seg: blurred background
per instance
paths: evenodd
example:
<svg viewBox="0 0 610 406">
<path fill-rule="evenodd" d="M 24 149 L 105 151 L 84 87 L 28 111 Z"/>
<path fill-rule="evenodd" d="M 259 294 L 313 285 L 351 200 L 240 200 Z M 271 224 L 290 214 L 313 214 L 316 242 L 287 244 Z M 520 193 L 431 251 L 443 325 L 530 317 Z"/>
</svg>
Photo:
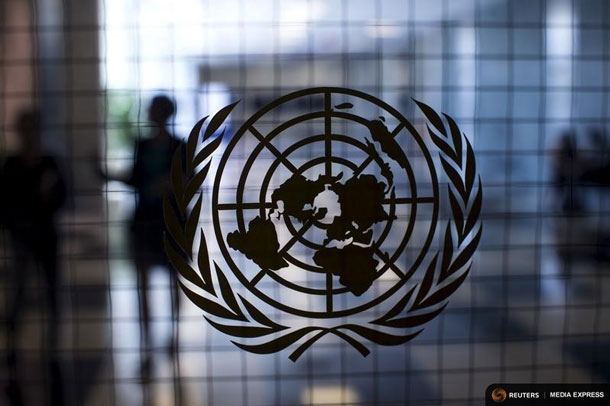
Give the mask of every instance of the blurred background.
<svg viewBox="0 0 610 406">
<path fill-rule="evenodd" d="M 179 0 L 0 0 L 0 152 L 2 156 L 2 232 L 0 244 L 0 352 L 2 356 L 0 405 L 404 405 L 468 405 L 482 403 L 486 386 L 495 382 L 610 382 L 610 141 L 607 135 L 610 106 L 610 4 L 602 0 L 324 0 Z M 185 137 L 198 120 L 241 98 L 228 124 L 230 134 L 254 112 L 284 93 L 313 86 L 344 86 L 375 95 L 399 110 L 424 133 L 425 126 L 411 96 L 453 116 L 473 144 L 484 187 L 483 214 L 484 234 L 469 277 L 444 310 L 414 341 L 399 347 L 374 347 L 367 359 L 336 339 L 322 340 L 295 364 L 283 353 L 263 357 L 242 352 L 204 321 L 199 310 L 181 295 L 177 301 L 172 275 L 154 255 L 138 257 L 132 238 L 146 187 L 138 174 L 138 151 Z M 145 321 L 141 309 L 143 285 L 148 290 Z M 28 204 L 18 196 L 33 196 Z"/>
</svg>

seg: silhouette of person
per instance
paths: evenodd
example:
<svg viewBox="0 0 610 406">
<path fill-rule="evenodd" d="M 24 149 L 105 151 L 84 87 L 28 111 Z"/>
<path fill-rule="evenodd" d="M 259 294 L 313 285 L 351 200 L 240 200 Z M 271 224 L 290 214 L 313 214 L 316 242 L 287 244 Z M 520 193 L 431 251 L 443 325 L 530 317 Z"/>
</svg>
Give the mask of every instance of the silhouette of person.
<svg viewBox="0 0 610 406">
<path fill-rule="evenodd" d="M 581 181 L 591 188 L 602 194 L 597 196 L 603 198 L 603 194 L 607 192 L 610 185 L 610 162 L 606 132 L 602 129 L 592 129 L 589 134 L 590 142 L 594 155 L 591 159 L 587 161 L 587 165 L 580 176 Z M 594 234 L 596 237 L 596 251 L 594 255 L 595 259 L 606 261 L 610 260 L 610 253 L 607 248 L 610 244 L 610 231 L 604 226 L 604 222 L 598 222 Z"/>
<path fill-rule="evenodd" d="M 580 211 L 582 207 L 581 199 L 577 189 L 575 187 L 580 175 L 581 168 L 579 164 L 577 151 L 575 143 L 575 134 L 570 131 L 565 133 L 561 136 L 558 148 L 558 153 L 554 163 L 553 174 L 553 179 L 558 197 L 559 201 L 559 208 L 565 213 L 575 213 Z"/>
<path fill-rule="evenodd" d="M 58 297 L 58 236 L 55 220 L 56 215 L 66 199 L 65 184 L 55 159 L 41 149 L 41 113 L 33 108 L 21 112 L 16 125 L 21 145 L 19 153 L 8 158 L 4 165 L 0 182 L 4 193 L 1 208 L 4 223 L 10 233 L 14 256 L 12 277 L 13 295 L 7 320 L 9 354 L 8 358 L 10 381 L 7 389 L 9 397 L 15 405 L 22 404 L 22 397 L 18 382 L 16 339 L 20 316 L 24 303 L 24 294 L 25 284 L 32 267 L 38 268 L 42 273 L 48 307 L 48 325 L 46 341 L 47 347 L 44 352 L 48 356 L 50 404 L 63 405 L 62 385 L 59 362 L 55 357 L 57 348 L 59 319 Z"/>
<path fill-rule="evenodd" d="M 587 167 L 580 177 L 582 181 L 599 186 L 610 186 L 610 160 L 607 156 L 607 146 L 605 133 L 601 130 L 597 129 L 593 129 L 589 134 L 593 150 L 596 152 L 597 156 Z"/>
<path fill-rule="evenodd" d="M 141 335 L 142 365 L 142 376 L 146 378 L 149 372 L 151 360 L 150 354 L 151 342 L 150 325 L 149 282 L 151 269 L 155 266 L 163 266 L 170 270 L 164 251 L 163 240 L 164 226 L 162 202 L 169 185 L 169 175 L 174 151 L 183 143 L 169 132 L 167 124 L 175 112 L 174 102 L 165 96 L 160 95 L 153 98 L 148 111 L 148 117 L 152 125 L 151 136 L 137 142 L 135 148 L 135 162 L 130 175 L 125 177 L 110 176 L 102 173 L 105 179 L 119 180 L 133 187 L 136 193 L 136 208 L 131 224 L 131 246 L 137 274 Z M 179 299 L 176 276 L 170 274 L 170 289 L 172 308 L 172 336 L 169 349 L 172 354 L 175 352 L 177 343 L 177 324 L 179 308 Z"/>
</svg>

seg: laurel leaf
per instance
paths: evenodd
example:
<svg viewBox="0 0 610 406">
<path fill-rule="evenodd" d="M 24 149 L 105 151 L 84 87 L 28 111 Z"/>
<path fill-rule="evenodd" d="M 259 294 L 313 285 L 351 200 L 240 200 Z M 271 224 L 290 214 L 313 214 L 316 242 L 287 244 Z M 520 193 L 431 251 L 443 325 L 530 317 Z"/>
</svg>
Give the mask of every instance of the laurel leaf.
<svg viewBox="0 0 610 406">
<path fill-rule="evenodd" d="M 460 131 L 456 123 L 450 116 L 443 114 L 449 125 L 453 147 L 446 144 L 444 140 L 433 134 L 428 127 L 432 139 L 441 151 L 441 164 L 452 185 L 462 198 L 463 207 L 451 188 L 448 188 L 449 197 L 454 224 L 456 225 L 459 243 L 460 245 L 477 222 L 480 213 L 481 197 L 480 187 L 471 209 L 465 220 L 464 211 L 467 207 L 474 180 L 475 167 L 472 147 L 467 139 Z M 454 247 L 450 222 L 446 228 L 441 267 L 438 284 L 442 283 L 447 277 L 455 273 L 467 264 L 478 244 L 481 234 L 481 228 L 470 243 L 461 249 L 453 261 L 453 253 Z M 470 266 L 466 271 L 452 282 L 427 297 L 431 288 L 429 278 L 430 267 L 425 275 L 418 292 L 418 296 L 411 310 L 417 310 L 436 305 L 446 299 L 462 284 L 470 270 Z M 465 180 L 463 180 L 458 170 L 450 163 L 449 159 L 461 169 L 463 160 L 462 151 L 462 136 L 466 143 L 466 159 Z M 429 120 L 438 129 L 438 121 L 435 125 L 436 113 L 427 112 L 420 106 Z M 410 321 L 416 325 L 428 321 L 424 316 Z M 430 313 L 426 313 L 427 317 L 432 318 L 442 311 L 442 308 Z"/>
<path fill-rule="evenodd" d="M 271 328 L 275 331 L 279 331 L 289 328 L 276 323 L 275 323 L 266 316 L 248 301 L 238 294 L 238 296 L 248 312 L 252 317 L 256 321 L 260 324 L 267 326 Z"/>
<path fill-rule="evenodd" d="M 197 306 L 205 312 L 221 318 L 229 319 L 238 321 L 242 321 L 239 317 L 217 303 L 210 300 L 193 292 L 189 289 L 180 281 L 179 282 L 180 286 L 187 297 Z"/>
<path fill-rule="evenodd" d="M 430 262 L 426 271 L 423 279 L 418 291 L 415 301 L 415 305 L 421 302 L 426 296 L 430 290 L 432 286 L 434 279 L 435 270 L 438 257 L 438 252 Z"/>
<path fill-rule="evenodd" d="M 415 102 L 426 117 L 434 126 L 441 135 L 447 136 L 444 126 L 440 117 L 432 108 L 425 104 L 414 99 L 411 99 Z"/>
<path fill-rule="evenodd" d="M 427 313 L 391 320 L 387 322 L 387 327 L 402 328 L 413 328 L 428 322 L 434 318 L 443 311 L 447 304 L 446 304 L 434 311 Z"/>
<path fill-rule="evenodd" d="M 446 119 L 449 125 L 450 130 L 453 144 L 453 148 L 456 153 L 455 156 L 455 160 L 458 166 L 462 168 L 462 136 L 459 128 L 453 119 L 448 115 L 443 113 L 443 115 Z"/>
<path fill-rule="evenodd" d="M 195 153 L 196 149 L 199 139 L 199 135 L 202 127 L 205 122 L 209 116 L 206 116 L 198 121 L 192 129 L 189 135 L 187 142 L 187 150 L 186 159 L 188 164 L 187 167 L 187 173 L 191 173 L 194 168 L 192 167 L 192 163 Z"/>
<path fill-rule="evenodd" d="M 457 159 L 455 151 L 447 144 L 445 140 L 439 137 L 431 130 L 429 125 L 427 124 L 427 128 L 430 136 L 436 146 L 447 156 L 454 161 Z"/>
<path fill-rule="evenodd" d="M 382 345 L 390 346 L 403 344 L 409 341 L 419 334 L 422 330 L 420 330 L 414 333 L 405 335 L 393 335 L 358 325 L 351 324 L 349 325 L 342 325 L 336 329 L 346 329 L 351 331 L 372 342 Z"/>
<path fill-rule="evenodd" d="M 239 102 L 239 100 L 223 108 L 214 115 L 207 127 L 203 137 L 203 141 L 207 140 L 211 135 L 213 135 L 224 122 L 233 109 Z"/>
<path fill-rule="evenodd" d="M 437 304 L 443 301 L 449 297 L 463 282 L 467 276 L 470 270 L 470 266 L 461 276 L 449 284 L 440 289 L 434 293 L 418 306 L 418 310 L 419 309 L 432 306 Z"/>
<path fill-rule="evenodd" d="M 463 233 L 464 224 L 464 220 L 463 211 L 456 197 L 448 185 L 448 192 L 453 218 L 455 222 L 457 231 L 459 238 Z"/>
<path fill-rule="evenodd" d="M 234 295 L 230 285 L 224 274 L 216 262 L 214 262 L 220 289 L 222 297 L 225 302 L 234 313 L 238 316 L 241 321 L 248 321 L 248 320 L 243 313 Z"/>
<path fill-rule="evenodd" d="M 454 249 L 453 245 L 451 229 L 451 224 L 448 222 L 445 233 L 445 238 L 442 257 L 441 270 L 440 270 L 438 283 L 441 283 L 447 276 L 447 272 L 449 268 L 453 253 L 453 249 Z"/>
<path fill-rule="evenodd" d="M 306 335 L 314 331 L 321 330 L 321 327 L 313 327 L 305 327 L 284 335 L 271 341 L 256 345 L 249 345 L 232 341 L 235 345 L 244 350 L 252 353 L 261 354 L 265 354 L 274 353 L 282 350 L 291 345 Z"/>
<path fill-rule="evenodd" d="M 308 348 L 325 335 L 328 334 L 329 330 L 324 329 L 306 341 L 298 347 L 292 353 L 289 357 L 294 363 Z"/>
<path fill-rule="evenodd" d="M 208 144 L 198 153 L 194 159 L 193 163 L 193 167 L 195 168 L 211 155 L 218 147 L 221 143 L 225 132 L 224 128 L 223 131 L 212 141 Z"/>
<path fill-rule="evenodd" d="M 454 187 L 457 189 L 458 193 L 463 197 L 466 193 L 463 186 L 460 174 L 455 170 L 445 158 L 441 156 L 441 163 L 444 169 L 446 174 Z"/>
<path fill-rule="evenodd" d="M 205 284 L 204 290 L 213 295 L 216 296 L 215 290 L 212 282 L 211 271 L 209 260 L 209 257 L 205 235 L 202 228 L 198 255 L 198 266 L 201 277 Z"/>
<path fill-rule="evenodd" d="M 335 328 L 331 329 L 331 333 L 341 338 L 345 341 L 347 342 L 358 351 L 360 352 L 362 356 L 366 357 L 370 354 L 370 350 L 365 346 L 361 343 L 350 336 L 340 331 Z"/>
<path fill-rule="evenodd" d="M 178 218 L 174 208 L 171 203 L 170 199 L 166 196 L 163 200 L 163 211 L 166 228 L 176 244 L 180 247 L 183 252 L 188 253 L 187 245 L 184 236 L 182 228 L 181 223 Z"/>
<path fill-rule="evenodd" d="M 482 189 L 480 186 L 480 180 L 479 182 L 479 187 L 472 204 L 466 223 L 464 231 L 464 236 L 468 235 L 473 228 L 477 222 L 480 214 L 482 203 Z"/>
<path fill-rule="evenodd" d="M 472 190 L 475 178 L 476 168 L 474 153 L 472 146 L 465 136 L 466 144 L 466 159 L 465 182 L 465 186 L 468 191 Z M 468 197 L 467 195 L 463 201 L 468 201 Z"/>
<path fill-rule="evenodd" d="M 202 196 L 200 195 L 197 201 L 188 217 L 186 222 L 185 233 L 185 238 L 191 247 L 194 240 L 196 231 L 198 226 L 202 203 Z M 188 253 L 189 256 L 192 260 L 192 248 Z"/>
<path fill-rule="evenodd" d="M 175 150 L 171 166 L 171 184 L 174 196 L 174 198 L 180 208 L 183 204 L 183 184 L 182 161 L 182 151 L 183 153 L 182 145 Z"/>
<path fill-rule="evenodd" d="M 195 194 L 199 191 L 203 182 L 207 176 L 211 164 L 211 160 L 188 182 L 184 195 L 184 207 L 186 208 Z"/>
<path fill-rule="evenodd" d="M 166 233 L 164 239 L 164 245 L 165 251 L 172 265 L 178 272 L 181 275 L 186 279 L 200 288 L 205 289 L 205 285 L 199 277 L 196 272 L 180 254 L 173 248 L 171 243 Z"/>
<path fill-rule="evenodd" d="M 357 350 L 365 357 L 369 355 L 370 351 L 364 345 L 348 335 L 340 331 L 335 328 L 330 329 L 325 329 L 308 340 L 304 343 L 299 346 L 289 357 L 295 363 L 301 355 L 312 345 L 326 334 L 331 333 L 342 339 L 351 345 Z"/>
<path fill-rule="evenodd" d="M 473 238 L 456 257 L 448 270 L 448 274 L 450 275 L 454 273 L 467 263 L 474 253 L 478 245 L 482 232 L 482 227 L 478 227 L 480 228 Z"/>
<path fill-rule="evenodd" d="M 207 322 L 211 324 L 215 328 L 225 334 L 236 337 L 245 338 L 255 338 L 260 337 L 274 333 L 276 330 L 264 327 L 242 326 L 238 326 L 224 325 L 216 322 L 205 316 L 204 317 Z"/>
<path fill-rule="evenodd" d="M 402 313 L 409 301 L 416 287 L 413 287 L 410 291 L 393 306 L 391 310 L 387 312 L 384 316 L 371 322 L 371 323 L 381 325 L 386 325 L 387 321 L 392 319 Z"/>
</svg>

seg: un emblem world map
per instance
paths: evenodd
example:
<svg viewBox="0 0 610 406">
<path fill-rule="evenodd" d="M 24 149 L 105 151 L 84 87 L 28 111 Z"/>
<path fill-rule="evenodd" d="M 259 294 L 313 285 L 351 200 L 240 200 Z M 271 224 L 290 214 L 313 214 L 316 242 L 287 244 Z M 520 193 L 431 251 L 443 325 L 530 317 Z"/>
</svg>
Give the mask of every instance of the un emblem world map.
<svg viewBox="0 0 610 406">
<path fill-rule="evenodd" d="M 386 179 L 378 180 L 374 175 L 366 174 L 347 176 L 342 172 L 335 176 L 319 175 L 317 179 L 311 180 L 300 174 L 295 174 L 273 191 L 272 196 L 273 207 L 270 216 L 290 216 L 302 223 L 311 222 L 325 229 L 326 235 L 323 246 L 313 256 L 313 261 L 327 272 L 339 277 L 339 282 L 355 295 L 359 296 L 369 288 L 374 280 L 379 261 L 375 259 L 372 245 L 373 231 L 371 227 L 375 224 L 389 220 L 390 216 L 384 208 L 383 201 L 393 188 L 393 176 L 387 163 L 381 162 L 382 173 Z M 230 247 L 243 253 L 263 269 L 277 270 L 289 266 L 279 252 L 280 247 L 274 224 L 270 219 L 264 219 L 259 216 L 252 220 L 246 233 L 242 233 L 238 230 L 228 235 L 227 240 Z M 366 140 L 369 153 L 379 159 L 378 147 L 404 168 L 407 158 L 381 120 L 371 120 L 368 126 L 371 138 Z"/>
<path fill-rule="evenodd" d="M 449 303 L 449 297 L 463 284 L 472 267 L 472 258 L 483 232 L 479 219 L 482 201 L 482 188 L 471 143 L 453 118 L 413 99 L 412 105 L 421 123 L 416 127 L 391 105 L 376 97 L 354 89 L 322 87 L 295 91 L 273 100 L 245 119 L 235 132 L 227 125 L 240 101 L 228 105 L 210 117 L 204 117 L 194 126 L 185 144 L 176 149 L 171 170 L 171 189 L 164 203 L 165 249 L 184 294 L 201 310 L 210 326 L 233 338 L 232 343 L 251 353 L 268 354 L 292 348 L 289 358 L 295 361 L 322 337 L 331 335 L 366 356 L 371 352 L 367 344 L 401 345 L 416 337 Z M 290 322 L 273 315 L 278 311 L 290 316 Z"/>
</svg>

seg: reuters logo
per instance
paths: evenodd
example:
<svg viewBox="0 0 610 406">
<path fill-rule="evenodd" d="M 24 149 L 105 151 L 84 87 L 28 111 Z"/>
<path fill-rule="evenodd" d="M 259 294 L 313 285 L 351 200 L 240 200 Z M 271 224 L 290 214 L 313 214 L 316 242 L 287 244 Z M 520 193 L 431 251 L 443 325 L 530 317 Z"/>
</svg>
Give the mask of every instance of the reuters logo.
<svg viewBox="0 0 610 406">
<path fill-rule="evenodd" d="M 504 402 L 507 397 L 507 394 L 505 390 L 501 388 L 497 388 L 492 391 L 492 392 L 491 396 L 494 401 L 499 403 Z"/>
</svg>

